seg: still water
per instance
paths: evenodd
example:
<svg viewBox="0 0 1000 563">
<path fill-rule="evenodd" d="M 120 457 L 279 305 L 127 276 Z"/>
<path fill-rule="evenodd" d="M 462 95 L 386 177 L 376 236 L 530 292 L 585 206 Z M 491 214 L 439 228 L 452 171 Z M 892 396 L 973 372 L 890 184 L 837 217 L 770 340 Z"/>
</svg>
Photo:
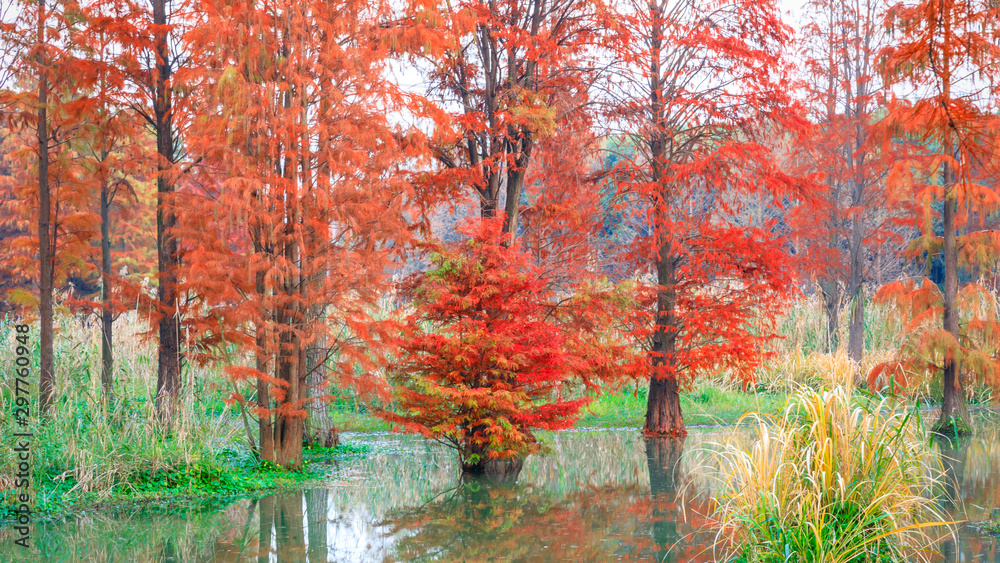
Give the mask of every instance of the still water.
<svg viewBox="0 0 1000 563">
<path fill-rule="evenodd" d="M 555 561 L 636 561 L 707 562 L 721 559 L 709 521 L 712 478 L 692 469 L 696 454 L 727 438 L 728 430 L 694 429 L 681 448 L 670 440 L 645 440 L 634 430 L 581 430 L 546 435 L 549 454 L 530 457 L 514 485 L 492 486 L 460 482 L 453 453 L 439 445 L 419 438 L 388 434 L 345 435 L 344 439 L 372 445 L 372 454 L 338 464 L 325 488 L 286 492 L 255 500 L 233 499 L 180 509 L 133 508 L 86 513 L 65 521 L 37 523 L 33 539 L 39 549 L 30 555 L 12 547 L 8 530 L 0 529 L 0 561 L 228 562 Z M 948 478 L 939 505 L 956 519 L 982 520 L 1000 505 L 1000 433 L 993 430 L 956 448 L 938 447 Z M 940 543 L 940 562 L 1000 562 L 998 540 L 977 533 L 972 526 L 961 524 L 957 536 Z"/>
</svg>

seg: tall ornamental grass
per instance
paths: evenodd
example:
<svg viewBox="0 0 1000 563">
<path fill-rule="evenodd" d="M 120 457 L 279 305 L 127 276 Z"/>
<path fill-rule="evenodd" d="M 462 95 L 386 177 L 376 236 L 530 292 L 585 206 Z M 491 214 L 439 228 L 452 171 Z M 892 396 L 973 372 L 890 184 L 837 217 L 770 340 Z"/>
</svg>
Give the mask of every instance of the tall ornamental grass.
<svg viewBox="0 0 1000 563">
<path fill-rule="evenodd" d="M 774 419 L 754 418 L 760 436 L 752 441 L 733 440 L 711 453 L 722 482 L 716 497 L 721 540 L 733 550 L 732 561 L 751 562 L 881 563 L 928 560 L 935 539 L 928 532 L 941 532 L 942 517 L 929 497 L 939 478 L 941 469 L 931 470 L 933 456 L 918 419 L 893 400 L 857 399 L 849 386 L 840 386 L 822 391 L 803 388 L 791 396 L 783 415 Z"/>
</svg>

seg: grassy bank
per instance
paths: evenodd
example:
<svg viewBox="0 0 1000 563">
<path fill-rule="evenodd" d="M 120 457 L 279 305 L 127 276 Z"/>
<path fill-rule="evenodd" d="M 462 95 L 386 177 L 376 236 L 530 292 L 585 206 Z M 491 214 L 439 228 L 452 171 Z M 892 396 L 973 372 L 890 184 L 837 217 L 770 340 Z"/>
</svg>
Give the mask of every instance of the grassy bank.
<svg viewBox="0 0 1000 563">
<path fill-rule="evenodd" d="M 115 394 L 107 405 L 100 387 L 100 342 L 97 327 L 84 325 L 78 319 L 64 314 L 57 317 L 55 399 L 50 417 L 43 422 L 32 411 L 26 426 L 21 426 L 15 407 L 13 354 L 0 354 L 0 430 L 5 440 L 0 452 L 0 521 L 10 517 L 16 494 L 17 465 L 15 433 L 29 431 L 35 509 L 43 518 L 89 507 L 105 507 L 141 502 L 171 503 L 191 499 L 251 494 L 298 486 L 327 477 L 331 463 L 366 453 L 363 447 L 346 444 L 333 449 L 306 450 L 306 469 L 297 473 L 260 465 L 250 450 L 237 407 L 227 400 L 233 388 L 220 367 L 187 366 L 175 425 L 166 430 L 157 422 L 153 407 L 156 381 L 155 350 L 152 344 L 139 336 L 146 328 L 145 323 L 134 315 L 123 315 L 115 325 L 120 334 L 128 335 L 116 339 Z M 13 350 L 15 332 L 11 320 L 0 320 L 0 350 Z M 37 378 L 38 351 L 36 338 L 31 379 Z"/>
<path fill-rule="evenodd" d="M 681 406 L 684 417 L 685 424 L 689 426 L 706 425 L 732 425 L 748 412 L 759 412 L 765 414 L 778 414 L 784 406 L 786 393 L 743 392 L 739 390 L 707 386 L 701 386 L 690 392 L 681 395 Z M 647 397 L 645 387 L 640 387 L 636 392 L 604 395 L 598 398 L 586 409 L 584 414 L 577 423 L 577 427 L 630 427 L 641 428 L 644 423 Z"/>
<path fill-rule="evenodd" d="M 300 471 L 291 471 L 259 464 L 251 457 L 228 451 L 220 452 L 212 459 L 151 471 L 140 472 L 105 490 L 82 489 L 79 482 L 57 475 L 35 473 L 35 487 L 34 510 L 40 518 L 55 518 L 85 510 L 110 508 L 140 504 L 153 507 L 169 507 L 186 505 L 216 499 L 261 496 L 285 489 L 299 489 L 328 480 L 336 471 L 339 464 L 369 453 L 371 447 L 367 445 L 345 444 L 332 448 L 305 448 L 305 468 Z M 0 503 L 0 524 L 13 519 L 15 507 L 11 493 L 7 492 Z"/>
<path fill-rule="evenodd" d="M 680 396 L 685 423 L 690 426 L 709 425 L 732 425 L 748 412 L 759 412 L 765 414 L 777 414 L 781 412 L 787 394 L 783 392 L 746 392 L 733 388 L 722 388 L 706 384 Z M 606 393 L 597 398 L 581 412 L 581 416 L 575 426 L 579 428 L 595 427 L 600 428 L 614 428 L 631 427 L 639 429 L 643 426 L 646 409 L 646 386 L 641 385 L 615 393 Z M 331 412 L 332 419 L 341 431 L 366 432 L 390 430 L 390 426 L 382 420 L 370 415 L 363 405 L 359 406 L 347 402 L 333 405 Z"/>
</svg>

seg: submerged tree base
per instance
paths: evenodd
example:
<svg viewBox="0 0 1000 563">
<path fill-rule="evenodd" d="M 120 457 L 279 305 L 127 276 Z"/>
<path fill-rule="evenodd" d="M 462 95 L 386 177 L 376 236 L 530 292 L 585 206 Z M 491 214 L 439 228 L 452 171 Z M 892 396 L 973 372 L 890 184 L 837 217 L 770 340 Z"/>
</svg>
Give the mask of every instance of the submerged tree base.
<svg viewBox="0 0 1000 563">
<path fill-rule="evenodd" d="M 510 457 L 508 458 L 487 458 L 475 463 L 462 463 L 462 474 L 463 478 L 481 479 L 494 484 L 515 483 L 523 467 L 524 457 Z"/>
<path fill-rule="evenodd" d="M 647 409 L 643 434 L 647 437 L 682 438 L 687 435 L 680 404 L 679 385 L 676 379 L 668 379 L 655 377 L 651 379 L 647 399 Z"/>
</svg>

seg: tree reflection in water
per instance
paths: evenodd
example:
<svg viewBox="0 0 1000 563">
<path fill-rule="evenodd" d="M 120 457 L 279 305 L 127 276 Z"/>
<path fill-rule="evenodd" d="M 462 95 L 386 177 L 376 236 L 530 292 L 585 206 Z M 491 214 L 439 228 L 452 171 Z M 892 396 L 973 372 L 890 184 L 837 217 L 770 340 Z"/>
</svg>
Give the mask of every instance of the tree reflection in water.
<svg viewBox="0 0 1000 563">
<path fill-rule="evenodd" d="M 686 561 L 715 561 L 715 556 L 712 549 L 713 536 L 707 517 L 711 512 L 711 507 L 704 493 L 699 495 L 689 487 L 680 463 L 684 447 L 684 439 L 645 437 L 647 462 L 649 474 L 651 501 L 648 519 L 651 523 L 655 545 L 655 560 L 667 563 Z M 685 493 L 695 495 L 691 498 L 685 498 Z"/>
<path fill-rule="evenodd" d="M 974 522 L 986 519 L 991 511 L 1000 506 L 1000 445 L 995 434 L 991 437 L 955 440 L 944 437 L 936 438 L 935 444 L 943 473 L 938 499 L 942 511 L 953 519 Z M 959 523 L 957 534 L 946 537 L 940 544 L 940 561 L 950 563 L 974 561 L 1000 562 L 998 539 L 985 536 L 979 533 L 967 522 Z"/>
<path fill-rule="evenodd" d="M 494 560 L 531 561 L 539 560 L 606 561 L 612 560 L 714 562 L 710 539 L 714 536 L 704 525 L 709 502 L 704 495 L 692 497 L 686 503 L 679 492 L 686 490 L 684 476 L 679 463 L 683 449 L 683 441 L 656 438 L 646 440 L 646 457 L 650 480 L 649 491 L 639 484 L 623 485 L 586 486 L 564 495 L 527 484 L 505 484 L 469 479 L 428 503 L 389 514 L 386 523 L 395 544 L 387 559 L 397 561 L 471 561 Z"/>
</svg>

